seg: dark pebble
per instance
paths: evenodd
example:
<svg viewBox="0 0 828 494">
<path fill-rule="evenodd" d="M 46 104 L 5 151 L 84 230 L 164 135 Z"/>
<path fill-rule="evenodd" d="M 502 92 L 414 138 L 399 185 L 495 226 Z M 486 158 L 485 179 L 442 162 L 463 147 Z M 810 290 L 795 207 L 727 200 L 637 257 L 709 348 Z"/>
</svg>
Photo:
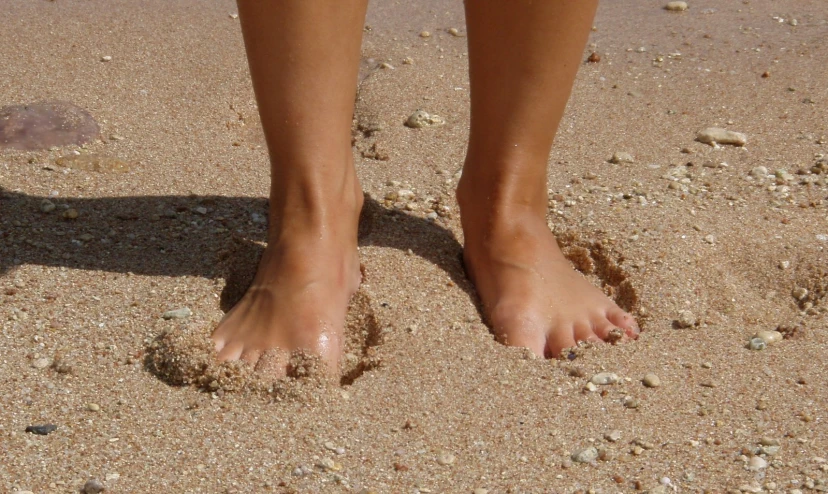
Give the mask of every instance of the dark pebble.
<svg viewBox="0 0 828 494">
<path fill-rule="evenodd" d="M 34 434 L 39 435 L 47 435 L 57 430 L 57 426 L 53 424 L 46 424 L 42 425 L 34 425 L 26 427 L 25 432 Z"/>
</svg>

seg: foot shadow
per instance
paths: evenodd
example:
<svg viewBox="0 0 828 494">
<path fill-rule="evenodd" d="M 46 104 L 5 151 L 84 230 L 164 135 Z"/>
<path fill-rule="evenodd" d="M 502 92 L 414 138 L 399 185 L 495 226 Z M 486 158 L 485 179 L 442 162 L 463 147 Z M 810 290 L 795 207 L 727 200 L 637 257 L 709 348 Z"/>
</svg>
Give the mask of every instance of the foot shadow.
<svg viewBox="0 0 828 494">
<path fill-rule="evenodd" d="M 221 299 L 221 308 L 226 311 L 238 301 L 251 282 L 264 247 L 267 225 L 267 202 L 265 198 L 211 196 L 140 196 L 96 198 L 46 197 L 29 195 L 0 188 L 0 276 L 4 276 L 18 266 L 26 264 L 155 276 L 196 276 L 210 279 L 225 278 L 226 284 Z M 360 224 L 360 244 L 393 248 L 420 256 L 444 270 L 456 284 L 472 294 L 473 290 L 466 278 L 459 258 L 462 248 L 451 231 L 438 223 L 384 207 L 367 196 Z"/>
</svg>

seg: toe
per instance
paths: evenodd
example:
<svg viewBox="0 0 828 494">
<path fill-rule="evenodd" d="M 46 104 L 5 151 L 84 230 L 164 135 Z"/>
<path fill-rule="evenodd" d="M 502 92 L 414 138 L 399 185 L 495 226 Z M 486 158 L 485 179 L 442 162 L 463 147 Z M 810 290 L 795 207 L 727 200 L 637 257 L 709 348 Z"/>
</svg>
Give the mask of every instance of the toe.
<svg viewBox="0 0 828 494">
<path fill-rule="evenodd" d="M 546 347 L 546 355 L 550 357 L 559 357 L 563 349 L 574 347 L 576 344 L 573 327 L 567 326 L 565 327 L 559 327 L 549 332 L 547 336 Z"/>
<path fill-rule="evenodd" d="M 255 368 L 256 372 L 264 376 L 276 379 L 280 379 L 286 375 L 289 358 L 289 354 L 283 350 L 274 349 L 262 353 L 257 362 Z"/>
<path fill-rule="evenodd" d="M 242 344 L 238 343 L 231 343 L 224 344 L 217 356 L 219 361 L 229 361 L 238 360 L 241 356 L 243 352 L 244 348 Z"/>
<path fill-rule="evenodd" d="M 612 324 L 625 330 L 628 337 L 636 338 L 640 332 L 640 329 L 635 319 L 630 314 L 617 307 L 615 307 L 607 311 L 607 318 Z"/>
<path fill-rule="evenodd" d="M 603 341 L 595 332 L 593 324 L 590 322 L 577 322 L 573 327 L 574 337 L 576 341 L 602 342 Z"/>
<path fill-rule="evenodd" d="M 263 353 L 261 350 L 255 349 L 245 349 L 241 354 L 239 358 L 255 366 Z"/>
<path fill-rule="evenodd" d="M 501 304 L 492 311 L 491 321 L 494 332 L 502 343 L 507 345 L 527 348 L 539 356 L 543 356 L 546 345 L 545 325 L 542 318 L 530 311 L 514 306 L 505 306 Z"/>
<path fill-rule="evenodd" d="M 610 321 L 610 320 L 602 316 L 593 324 L 593 331 L 595 335 L 603 341 L 606 341 L 609 337 L 612 330 L 617 328 L 618 326 Z"/>
</svg>

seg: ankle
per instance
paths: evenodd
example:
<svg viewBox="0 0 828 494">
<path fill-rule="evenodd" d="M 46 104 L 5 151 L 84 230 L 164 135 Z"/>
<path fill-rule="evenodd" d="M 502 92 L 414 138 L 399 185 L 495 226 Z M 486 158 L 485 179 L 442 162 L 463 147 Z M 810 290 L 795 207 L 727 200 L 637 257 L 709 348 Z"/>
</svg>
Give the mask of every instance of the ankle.
<svg viewBox="0 0 828 494">
<path fill-rule="evenodd" d="M 466 180 L 465 174 L 461 179 L 456 193 L 461 215 L 461 222 L 466 240 L 475 240 L 494 235 L 509 235 L 509 232 L 519 232 L 528 228 L 533 229 L 538 225 L 546 226 L 547 203 L 545 187 L 542 193 L 531 190 L 527 193 L 519 188 L 504 188 L 495 184 L 491 186 L 481 185 L 472 180 Z"/>
<path fill-rule="evenodd" d="M 270 242 L 299 237 L 306 239 L 308 235 L 321 240 L 330 239 L 343 240 L 352 237 L 355 244 L 360 213 L 364 202 L 364 198 L 355 176 L 352 181 L 332 190 L 310 187 L 272 187 L 269 209 L 269 221 L 268 238 Z"/>
</svg>

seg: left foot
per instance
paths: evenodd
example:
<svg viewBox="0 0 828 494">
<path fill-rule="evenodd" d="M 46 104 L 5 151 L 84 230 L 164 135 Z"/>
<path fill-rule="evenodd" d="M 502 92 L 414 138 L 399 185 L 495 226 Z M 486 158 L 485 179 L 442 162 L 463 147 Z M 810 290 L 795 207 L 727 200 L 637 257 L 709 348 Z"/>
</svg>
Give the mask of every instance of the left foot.
<svg viewBox="0 0 828 494">
<path fill-rule="evenodd" d="M 458 191 L 461 208 L 465 240 L 464 260 L 468 275 L 476 287 L 483 306 L 483 312 L 499 341 L 507 345 L 527 347 L 539 356 L 558 357 L 563 349 L 573 347 L 580 341 L 602 342 L 608 339 L 613 328 L 621 328 L 630 338 L 637 338 L 639 328 L 633 317 L 619 307 L 601 291 L 575 270 L 562 253 L 543 216 L 522 207 L 495 209 L 479 200 L 462 200 L 462 193 Z M 475 197 L 489 198 L 479 193 Z"/>
</svg>

